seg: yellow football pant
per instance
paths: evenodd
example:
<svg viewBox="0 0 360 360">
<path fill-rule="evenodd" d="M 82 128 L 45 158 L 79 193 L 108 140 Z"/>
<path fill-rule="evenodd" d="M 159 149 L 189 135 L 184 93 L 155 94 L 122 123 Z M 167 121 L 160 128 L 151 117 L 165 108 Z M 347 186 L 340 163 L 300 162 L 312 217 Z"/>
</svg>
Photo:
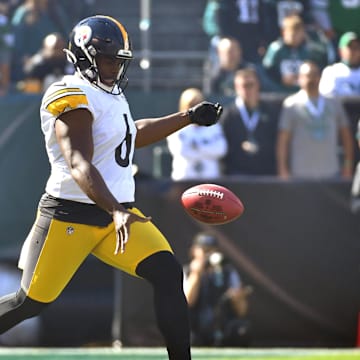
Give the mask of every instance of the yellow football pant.
<svg viewBox="0 0 360 360">
<path fill-rule="evenodd" d="M 65 222 L 54 219 L 45 219 L 43 215 L 38 215 L 30 234 L 27 239 L 28 245 L 22 249 L 26 253 L 21 255 L 24 259 L 23 268 L 22 287 L 28 297 L 39 302 L 48 303 L 54 301 L 60 294 L 88 255 L 92 254 L 105 263 L 135 276 L 137 266 L 142 260 L 159 251 L 173 251 L 166 239 L 154 224 L 150 221 L 145 223 L 137 222 L 131 224 L 129 238 L 124 253 L 114 254 L 116 243 L 116 236 L 113 221 L 106 227 L 94 226 Z M 143 217 L 143 214 L 137 209 L 132 207 L 131 211 Z"/>
</svg>

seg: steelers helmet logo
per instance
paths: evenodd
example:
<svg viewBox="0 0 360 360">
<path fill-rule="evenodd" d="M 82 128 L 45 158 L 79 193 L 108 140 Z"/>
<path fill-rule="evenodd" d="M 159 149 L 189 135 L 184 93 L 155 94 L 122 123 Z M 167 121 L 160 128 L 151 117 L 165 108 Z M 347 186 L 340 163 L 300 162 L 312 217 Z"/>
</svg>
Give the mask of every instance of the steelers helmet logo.
<svg viewBox="0 0 360 360">
<path fill-rule="evenodd" d="M 81 47 L 87 44 L 91 39 L 92 34 L 92 30 L 90 26 L 86 25 L 81 25 L 83 26 L 79 26 L 75 31 L 74 40 L 76 46 Z"/>
</svg>

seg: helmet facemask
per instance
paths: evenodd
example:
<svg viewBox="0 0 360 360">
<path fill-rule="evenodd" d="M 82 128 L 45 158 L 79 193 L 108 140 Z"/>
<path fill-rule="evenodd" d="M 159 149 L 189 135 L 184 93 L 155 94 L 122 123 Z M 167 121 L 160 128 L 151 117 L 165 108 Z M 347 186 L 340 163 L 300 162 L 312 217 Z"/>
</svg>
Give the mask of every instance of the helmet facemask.
<svg viewBox="0 0 360 360">
<path fill-rule="evenodd" d="M 126 76 L 126 72 L 131 60 L 132 59 L 98 54 L 92 58 L 91 65 L 84 70 L 80 70 L 82 76 L 84 76 L 97 87 L 109 93 L 114 95 L 118 95 L 122 93 L 127 86 L 128 80 Z M 118 63 L 118 70 L 116 74 L 111 75 L 106 73 L 103 69 L 105 65 L 101 65 L 101 56 L 108 58 L 107 61 L 111 61 L 111 63 Z M 115 64 L 111 66 L 114 68 Z M 108 84 L 110 80 L 111 84 Z"/>
<path fill-rule="evenodd" d="M 93 16 L 82 21 L 75 27 L 71 35 L 69 47 L 66 51 L 68 60 L 73 63 L 77 72 L 88 80 L 94 85 L 102 90 L 111 94 L 118 95 L 122 93 L 126 86 L 128 81 L 126 74 L 127 69 L 132 57 L 129 40 L 126 32 L 122 25 L 113 18 L 104 16 Z M 98 68 L 101 55 L 119 63 L 119 68 L 117 74 L 112 76 L 114 82 L 110 85 L 104 83 L 101 79 L 103 70 Z"/>
</svg>

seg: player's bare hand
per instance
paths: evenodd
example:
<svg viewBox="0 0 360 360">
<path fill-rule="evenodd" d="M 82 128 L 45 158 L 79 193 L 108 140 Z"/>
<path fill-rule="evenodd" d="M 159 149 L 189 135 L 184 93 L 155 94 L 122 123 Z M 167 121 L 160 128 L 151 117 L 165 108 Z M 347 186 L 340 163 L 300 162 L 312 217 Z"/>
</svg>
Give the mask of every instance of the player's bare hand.
<svg viewBox="0 0 360 360">
<path fill-rule="evenodd" d="M 129 238 L 130 232 L 130 228 L 131 224 L 137 221 L 142 222 L 147 222 L 151 220 L 151 217 L 142 217 L 127 210 L 116 210 L 113 214 L 113 220 L 115 225 L 116 237 L 116 245 L 114 253 L 115 255 L 119 253 L 124 253 L 126 244 Z"/>
</svg>

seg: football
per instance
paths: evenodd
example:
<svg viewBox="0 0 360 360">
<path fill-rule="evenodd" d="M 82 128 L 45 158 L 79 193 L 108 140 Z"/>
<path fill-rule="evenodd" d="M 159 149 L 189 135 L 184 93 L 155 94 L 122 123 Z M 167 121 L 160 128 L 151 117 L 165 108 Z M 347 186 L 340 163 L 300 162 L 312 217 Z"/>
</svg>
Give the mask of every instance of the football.
<svg viewBox="0 0 360 360">
<path fill-rule="evenodd" d="M 225 187 L 214 184 L 199 184 L 184 191 L 181 197 L 181 202 L 185 210 L 190 216 L 199 221 L 204 223 L 216 225 L 225 224 L 230 222 L 241 216 L 244 211 L 244 207 L 242 201 L 231 191 Z"/>
</svg>

